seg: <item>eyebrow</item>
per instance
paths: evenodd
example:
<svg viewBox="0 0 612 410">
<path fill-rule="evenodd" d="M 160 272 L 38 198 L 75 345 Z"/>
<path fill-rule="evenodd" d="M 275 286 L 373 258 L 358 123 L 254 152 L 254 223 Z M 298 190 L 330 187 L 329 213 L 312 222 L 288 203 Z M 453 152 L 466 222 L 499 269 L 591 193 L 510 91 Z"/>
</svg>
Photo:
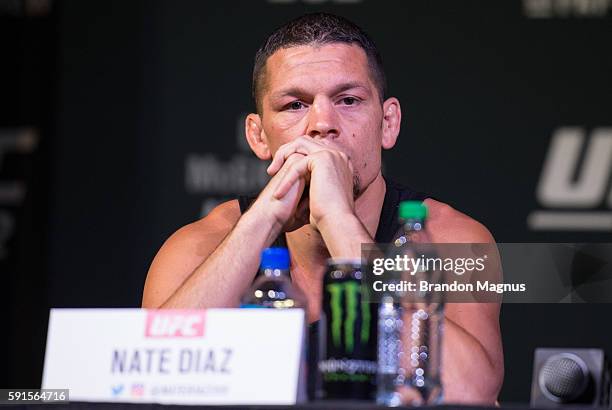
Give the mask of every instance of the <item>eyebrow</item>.
<svg viewBox="0 0 612 410">
<path fill-rule="evenodd" d="M 270 99 L 279 99 L 283 97 L 290 96 L 303 96 L 309 94 L 304 88 L 294 86 L 286 89 L 275 92 L 270 95 Z M 338 85 L 332 89 L 331 94 L 335 95 L 348 90 L 358 88 L 363 90 L 369 94 L 369 89 L 363 83 L 359 82 L 346 82 Z"/>
</svg>

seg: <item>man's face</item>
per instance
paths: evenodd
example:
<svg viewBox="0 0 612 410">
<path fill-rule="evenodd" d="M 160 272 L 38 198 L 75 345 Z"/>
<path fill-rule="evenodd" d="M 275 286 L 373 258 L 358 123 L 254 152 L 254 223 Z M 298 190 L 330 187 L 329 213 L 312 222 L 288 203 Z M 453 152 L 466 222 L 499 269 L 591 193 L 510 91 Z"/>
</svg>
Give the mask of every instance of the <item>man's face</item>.
<svg viewBox="0 0 612 410">
<path fill-rule="evenodd" d="M 368 186 L 379 173 L 381 164 L 382 112 L 381 100 L 371 76 L 365 52 L 358 46 L 338 43 L 318 47 L 300 46 L 279 50 L 269 57 L 266 66 L 266 82 L 262 97 L 262 125 L 272 156 L 280 146 L 302 135 L 307 135 L 348 155 L 353 166 L 359 191 Z"/>
</svg>

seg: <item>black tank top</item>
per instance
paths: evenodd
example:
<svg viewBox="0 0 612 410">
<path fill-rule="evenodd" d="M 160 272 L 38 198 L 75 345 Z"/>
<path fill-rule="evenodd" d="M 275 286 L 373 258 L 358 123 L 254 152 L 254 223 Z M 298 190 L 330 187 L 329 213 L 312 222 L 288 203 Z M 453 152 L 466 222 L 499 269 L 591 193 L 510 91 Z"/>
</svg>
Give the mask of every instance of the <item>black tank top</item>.
<svg viewBox="0 0 612 410">
<path fill-rule="evenodd" d="M 374 239 L 376 243 L 388 243 L 394 240 L 393 236 L 399 230 L 400 226 L 398 219 L 398 206 L 401 201 L 408 200 L 422 201 L 431 196 L 421 192 L 414 191 L 383 176 L 386 183 L 386 191 L 376 234 Z M 256 195 L 251 195 L 247 196 L 239 196 L 238 198 L 241 214 L 247 210 L 257 197 Z M 280 234 L 271 246 L 287 247 L 285 234 Z"/>
</svg>

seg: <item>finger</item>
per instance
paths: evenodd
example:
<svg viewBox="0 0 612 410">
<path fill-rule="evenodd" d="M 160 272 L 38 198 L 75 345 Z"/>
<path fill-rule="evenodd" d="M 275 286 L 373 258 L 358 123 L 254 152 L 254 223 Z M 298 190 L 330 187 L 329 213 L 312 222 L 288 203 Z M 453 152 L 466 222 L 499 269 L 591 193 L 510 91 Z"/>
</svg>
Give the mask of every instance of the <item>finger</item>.
<svg viewBox="0 0 612 410">
<path fill-rule="evenodd" d="M 287 172 L 283 177 L 276 189 L 273 196 L 274 198 L 279 199 L 283 198 L 289 191 L 293 185 L 297 183 L 301 179 L 305 179 L 305 175 L 307 172 L 307 167 L 301 164 L 296 167 L 294 164 Z"/>
<path fill-rule="evenodd" d="M 283 167 L 280 168 L 284 170 L 284 172 L 288 172 L 293 164 L 300 161 L 301 160 L 306 157 L 306 155 L 299 153 L 291 153 L 293 154 L 288 155 L 284 162 L 283 163 Z"/>
<path fill-rule="evenodd" d="M 305 155 L 309 154 L 309 150 L 304 147 L 304 141 L 300 138 L 299 138 L 289 143 L 285 144 L 278 149 L 271 163 L 267 169 L 268 174 L 272 176 L 278 172 L 282 167 L 287 158 L 293 154 L 298 153 Z"/>
<path fill-rule="evenodd" d="M 309 158 L 305 156 L 305 157 L 291 165 L 287 172 L 283 177 L 281 181 L 277 187 L 273 196 L 277 199 L 281 199 L 300 178 L 307 178 L 308 174 L 308 168 Z"/>
<path fill-rule="evenodd" d="M 296 138 L 297 139 L 281 146 L 277 151 L 271 163 L 267 169 L 267 173 L 272 176 L 278 172 L 282 167 L 286 159 L 291 155 L 295 153 L 306 155 L 322 150 L 327 149 L 327 147 L 309 137 L 304 136 Z"/>
</svg>

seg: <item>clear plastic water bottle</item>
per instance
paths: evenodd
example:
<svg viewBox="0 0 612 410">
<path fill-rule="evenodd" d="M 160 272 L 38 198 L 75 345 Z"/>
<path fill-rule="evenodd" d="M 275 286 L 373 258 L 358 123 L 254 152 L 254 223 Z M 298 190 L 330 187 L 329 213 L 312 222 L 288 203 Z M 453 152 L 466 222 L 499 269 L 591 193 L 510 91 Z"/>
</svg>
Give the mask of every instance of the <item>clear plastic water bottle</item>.
<svg viewBox="0 0 612 410">
<path fill-rule="evenodd" d="M 290 264 L 289 251 L 285 248 L 265 248 L 261 253 L 260 273 L 250 288 L 243 297 L 241 303 L 241 307 L 248 308 L 299 308 L 306 309 L 306 299 L 301 290 L 291 283 L 289 270 Z"/>
<path fill-rule="evenodd" d="M 443 399 L 440 373 L 441 367 L 441 345 L 443 317 L 443 303 L 439 297 L 417 292 L 383 295 L 382 302 L 379 307 L 378 376 L 377 402 L 382 405 L 397 406 L 401 404 L 418 405 L 430 405 L 439 403 Z M 399 217 L 402 227 L 394 238 L 392 256 L 399 255 L 411 258 L 430 258 L 436 256 L 426 229 L 427 208 L 423 203 L 416 201 L 403 201 L 399 207 Z M 401 280 L 403 275 L 409 275 L 415 284 L 424 279 L 431 283 L 440 279 L 440 272 L 433 272 L 422 269 L 417 272 L 401 272 L 397 277 L 390 280 Z"/>
<path fill-rule="evenodd" d="M 380 304 L 378 308 L 378 321 L 377 376 L 377 393 L 376 398 L 377 404 L 394 407 L 401 405 L 401 397 L 398 391 L 399 371 L 399 363 L 401 348 L 402 309 L 395 301 L 395 297 L 389 294 L 383 296 Z"/>
<path fill-rule="evenodd" d="M 443 295 L 439 293 L 415 292 L 407 292 L 401 300 L 403 321 L 402 334 L 402 352 L 400 362 L 400 374 L 403 379 L 402 396 L 404 404 L 417 405 L 430 405 L 439 404 L 443 398 L 441 379 L 441 363 L 444 310 Z M 403 233 L 396 242 L 411 255 L 418 258 L 436 258 L 437 256 L 426 227 L 427 208 L 423 203 L 416 201 L 405 201 L 400 204 L 399 216 L 403 226 Z M 443 277 L 441 272 L 422 267 L 418 272 L 411 272 L 415 283 L 425 280 L 430 283 L 440 283 Z"/>
</svg>

